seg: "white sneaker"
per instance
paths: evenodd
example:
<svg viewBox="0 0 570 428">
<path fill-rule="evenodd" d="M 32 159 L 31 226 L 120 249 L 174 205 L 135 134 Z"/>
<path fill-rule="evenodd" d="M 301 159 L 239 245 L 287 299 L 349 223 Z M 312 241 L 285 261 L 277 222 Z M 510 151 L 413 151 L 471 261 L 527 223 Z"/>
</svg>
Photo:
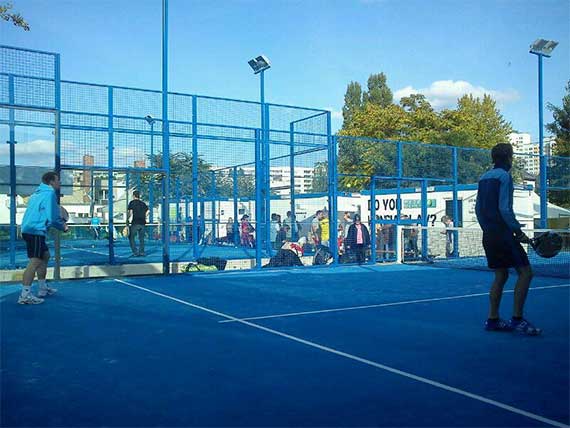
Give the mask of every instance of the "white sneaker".
<svg viewBox="0 0 570 428">
<path fill-rule="evenodd" d="M 18 303 L 23 305 L 28 304 L 34 305 L 43 303 L 44 301 L 45 300 L 34 296 L 31 292 L 26 295 L 20 295 L 19 300 L 18 298 Z"/>
<path fill-rule="evenodd" d="M 38 292 L 38 297 L 42 298 L 47 296 L 51 296 L 57 293 L 57 289 L 55 288 L 48 287 L 44 288 L 40 288 Z"/>
</svg>

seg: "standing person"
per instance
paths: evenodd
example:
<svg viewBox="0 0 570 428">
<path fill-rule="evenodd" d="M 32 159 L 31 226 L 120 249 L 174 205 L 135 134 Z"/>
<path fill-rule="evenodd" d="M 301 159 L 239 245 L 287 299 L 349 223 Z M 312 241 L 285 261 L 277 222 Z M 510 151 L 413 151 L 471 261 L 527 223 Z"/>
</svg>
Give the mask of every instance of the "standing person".
<svg viewBox="0 0 570 428">
<path fill-rule="evenodd" d="M 365 258 L 366 250 L 370 244 L 370 235 L 367 227 L 361 223 L 361 218 L 359 214 L 354 215 L 354 223 L 349 226 L 346 241 L 346 247 L 348 252 L 354 255 L 357 263 L 361 264 L 365 262 Z"/>
<path fill-rule="evenodd" d="M 414 258 L 418 256 L 419 252 L 418 247 L 418 231 L 415 227 L 411 227 L 404 225 L 405 227 L 403 235 L 404 239 L 404 251 L 412 254 Z M 409 220 L 412 218 L 408 215 L 403 215 L 402 218 L 404 220 Z"/>
<path fill-rule="evenodd" d="M 230 244 L 234 243 L 235 239 L 234 234 L 234 222 L 232 217 L 229 217 L 225 227 L 226 231 L 226 241 L 229 245 Z"/>
<path fill-rule="evenodd" d="M 276 237 L 281 228 L 280 225 L 279 218 L 278 214 L 274 213 L 271 214 L 270 231 L 270 240 L 272 244 L 274 249 L 278 249 L 280 248 L 277 244 Z"/>
<path fill-rule="evenodd" d="M 93 216 L 91 220 L 90 227 L 94 235 L 94 239 L 97 240 L 100 238 L 100 233 L 101 221 L 99 217 L 95 216 Z"/>
<path fill-rule="evenodd" d="M 130 225 L 129 236 L 130 245 L 133 256 L 145 256 L 144 247 L 144 239 L 146 220 L 149 208 L 140 198 L 140 192 L 136 190 L 133 193 L 133 200 L 129 203 L 128 208 L 127 225 Z M 139 248 L 138 251 L 135 242 L 135 238 L 138 234 Z"/>
<path fill-rule="evenodd" d="M 319 222 L 321 234 L 321 245 L 326 246 L 324 247 L 329 247 L 330 231 L 330 224 L 328 216 L 328 212 L 323 210 L 322 212 L 321 210 Z"/>
<path fill-rule="evenodd" d="M 56 172 L 47 172 L 42 177 L 42 182 L 29 200 L 27 208 L 22 221 L 22 237 L 26 243 L 27 253 L 29 261 L 23 275 L 22 290 L 18 300 L 18 304 L 40 304 L 44 301 L 43 297 L 55 294 L 57 290 L 46 285 L 47 266 L 50 256 L 49 250 L 46 243 L 46 236 L 48 229 L 52 227 L 62 231 L 67 231 L 68 227 L 61 217 L 61 212 L 57 200 L 56 192 L 60 189 L 60 178 Z M 38 297 L 34 296 L 31 290 L 31 285 L 37 273 L 39 286 Z"/>
<path fill-rule="evenodd" d="M 501 143 L 493 147 L 491 154 L 494 165 L 493 169 L 483 174 L 479 180 L 476 207 L 476 213 L 478 221 L 483 231 L 482 241 L 488 263 L 488 267 L 494 271 L 495 276 L 491 287 L 489 299 L 490 303 L 488 318 L 485 324 L 485 329 L 489 331 L 505 331 L 514 330 L 525 335 L 537 335 L 541 334 L 541 329 L 535 327 L 523 317 L 523 310 L 532 277 L 532 272 L 528 257 L 521 244 L 531 242 L 525 233 L 521 230 L 522 226 L 516 219 L 513 209 L 513 197 L 514 189 L 512 177 L 509 172 L 512 166 L 513 156 L 513 150 L 510 144 Z M 514 268 L 518 275 L 514 293 L 513 317 L 507 322 L 499 318 L 499 308 L 504 286 L 509 276 L 509 268 Z"/>
<path fill-rule="evenodd" d="M 441 233 L 446 235 L 446 257 L 452 257 L 454 254 L 454 236 L 452 230 L 447 230 Z M 450 216 L 444 215 L 441 220 L 444 225 L 446 229 L 453 228 L 454 226 L 453 220 Z"/>
<path fill-rule="evenodd" d="M 292 213 L 291 211 L 287 211 L 286 213 L 286 217 L 283 221 L 282 227 L 287 226 L 288 226 L 288 230 L 286 238 L 289 241 L 291 241 L 292 233 L 292 224 L 293 226 L 292 219 Z"/>
<path fill-rule="evenodd" d="M 349 211 L 345 212 L 344 213 L 343 218 L 341 223 L 342 227 L 342 235 L 345 240 L 348 235 L 348 232 L 349 228 L 352 224 L 352 219 Z M 339 230 L 340 232 L 340 227 Z"/>
<path fill-rule="evenodd" d="M 249 215 L 244 214 L 241 219 L 240 231 L 241 235 L 241 245 L 250 248 L 254 248 L 255 242 L 253 236 L 254 228 L 249 221 Z"/>
<path fill-rule="evenodd" d="M 290 228 L 289 226 L 285 224 L 279 231 L 276 235 L 275 245 L 276 249 L 280 249 L 286 241 L 287 242 L 292 242 L 287 237 L 287 233 L 290 233 Z"/>
<path fill-rule="evenodd" d="M 382 256 L 383 260 L 387 260 L 391 259 L 394 253 L 394 225 L 389 223 L 381 225 L 381 240 Z"/>
<path fill-rule="evenodd" d="M 311 236 L 313 240 L 315 247 L 319 246 L 321 243 L 321 234 L 320 219 L 322 214 L 322 210 L 318 210 L 315 215 L 311 223 Z"/>
</svg>

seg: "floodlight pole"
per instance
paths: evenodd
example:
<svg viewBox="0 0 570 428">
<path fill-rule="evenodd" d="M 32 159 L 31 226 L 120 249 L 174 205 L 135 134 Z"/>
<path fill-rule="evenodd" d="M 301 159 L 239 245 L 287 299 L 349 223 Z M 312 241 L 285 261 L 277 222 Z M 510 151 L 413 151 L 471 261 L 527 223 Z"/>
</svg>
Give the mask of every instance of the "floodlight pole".
<svg viewBox="0 0 570 428">
<path fill-rule="evenodd" d="M 539 171 L 540 183 L 540 214 L 539 227 L 543 229 L 547 227 L 547 220 L 548 216 L 547 209 L 547 176 L 546 159 L 544 155 L 543 108 L 543 88 L 542 65 L 542 61 L 543 55 L 539 53 L 530 52 L 538 56 L 538 99 L 539 121 L 539 163 L 540 167 Z"/>
<path fill-rule="evenodd" d="M 162 6 L 162 150 L 163 161 L 162 165 L 164 172 L 163 180 L 162 211 L 162 233 L 163 255 L 162 259 L 163 265 L 163 274 L 170 274 L 170 217 L 170 162 L 168 106 L 168 0 L 163 0 Z"/>
<path fill-rule="evenodd" d="M 257 239 L 265 238 L 268 251 L 270 251 L 270 245 L 269 230 L 266 226 L 269 206 L 268 202 L 270 197 L 269 192 L 270 183 L 269 170 L 269 157 L 266 131 L 265 90 L 265 80 L 264 78 L 265 70 L 261 70 L 260 75 L 260 97 L 261 119 L 261 156 L 263 160 L 261 163 L 262 171 L 260 175 L 267 194 L 262 195 L 266 201 L 255 201 L 261 204 L 261 218 L 256 219 L 258 233 Z"/>
</svg>

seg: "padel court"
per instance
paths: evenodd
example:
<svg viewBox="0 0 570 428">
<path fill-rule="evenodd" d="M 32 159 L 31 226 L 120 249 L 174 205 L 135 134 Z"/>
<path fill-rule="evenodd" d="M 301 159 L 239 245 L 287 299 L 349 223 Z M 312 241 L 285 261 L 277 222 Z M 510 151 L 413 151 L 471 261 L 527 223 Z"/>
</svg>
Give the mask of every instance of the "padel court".
<svg viewBox="0 0 570 428">
<path fill-rule="evenodd" d="M 569 426 L 569 286 L 568 279 L 536 277 L 529 293 L 525 316 L 544 330 L 540 337 L 483 331 L 491 273 L 420 266 L 394 265 L 386 266 L 318 267 L 314 268 L 71 281 L 51 284 L 60 291 L 40 306 L 16 305 L 20 286 L 1 286 L 2 426 L 475 426 L 496 427 Z M 500 312 L 505 319 L 511 315 L 514 279 L 509 279 Z"/>
</svg>

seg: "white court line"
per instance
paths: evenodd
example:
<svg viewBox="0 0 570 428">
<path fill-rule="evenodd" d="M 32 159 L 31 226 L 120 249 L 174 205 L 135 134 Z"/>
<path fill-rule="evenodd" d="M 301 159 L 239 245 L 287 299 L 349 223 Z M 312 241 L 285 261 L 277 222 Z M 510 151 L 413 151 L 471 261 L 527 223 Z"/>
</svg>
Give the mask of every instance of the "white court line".
<svg viewBox="0 0 570 428">
<path fill-rule="evenodd" d="M 108 253 L 100 252 L 98 251 L 81 248 L 70 246 L 66 247 L 77 251 L 81 251 L 97 254 L 108 256 Z"/>
<path fill-rule="evenodd" d="M 377 304 L 349 307 L 328 309 L 307 311 L 261 316 L 241 318 L 239 320 L 255 320 L 275 318 L 299 316 L 305 315 L 326 313 L 348 311 L 363 309 L 376 308 L 411 304 L 452 300 L 474 297 L 489 296 L 489 291 L 484 293 L 468 294 L 444 297 L 413 300 L 388 303 Z M 535 290 L 555 288 L 565 288 L 570 287 L 570 284 L 563 284 L 559 285 L 547 286 L 542 287 L 530 288 L 530 291 Z M 222 320 L 218 323 L 226 323 L 237 322 L 237 320 Z M 507 290 L 503 293 L 513 293 L 515 290 Z"/>
<path fill-rule="evenodd" d="M 394 368 L 351 354 L 291 335 L 272 329 L 247 321 L 242 320 L 226 314 L 198 305 L 122 280 L 116 279 L 114 281 L 182 304 L 223 318 L 229 319 L 244 325 L 278 336 L 333 354 L 399 375 L 443 390 L 467 397 L 511 412 L 553 426 L 561 428 L 570 428 L 570 426 L 562 423 L 503 403 L 457 388 Z"/>
</svg>

